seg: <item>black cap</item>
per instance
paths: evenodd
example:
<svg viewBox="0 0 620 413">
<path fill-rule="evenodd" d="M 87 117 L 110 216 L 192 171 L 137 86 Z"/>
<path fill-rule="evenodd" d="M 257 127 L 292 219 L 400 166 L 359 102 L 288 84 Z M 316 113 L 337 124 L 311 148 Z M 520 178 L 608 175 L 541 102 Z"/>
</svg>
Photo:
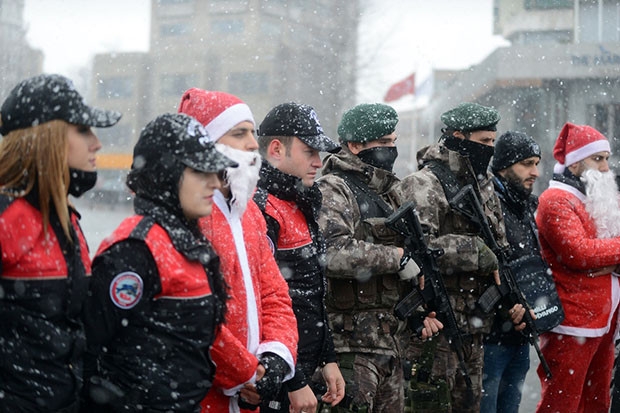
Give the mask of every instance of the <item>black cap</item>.
<svg viewBox="0 0 620 413">
<path fill-rule="evenodd" d="M 494 146 L 494 153 L 491 165 L 491 170 L 495 173 L 511 166 L 525 159 L 536 156 L 541 159 L 541 150 L 539 145 L 529 136 L 521 132 L 507 131 L 498 138 Z"/>
<path fill-rule="evenodd" d="M 219 172 L 228 167 L 235 167 L 239 165 L 217 150 L 214 143 L 210 141 L 209 136 L 204 127 L 195 119 L 188 115 L 179 113 L 175 114 L 168 113 L 159 116 L 144 127 L 134 148 L 134 158 L 132 169 L 140 168 L 145 163 L 160 159 L 163 154 L 168 154 L 186 166 L 202 172 Z"/>
<path fill-rule="evenodd" d="M 14 87 L 0 109 L 0 134 L 6 135 L 12 131 L 31 127 L 54 120 L 62 120 L 75 125 L 84 125 L 94 127 L 109 127 L 117 123 L 121 117 L 120 112 L 99 109 L 88 106 L 73 85 L 71 79 L 58 75 L 47 75 L 43 74 L 24 80 Z"/>
<path fill-rule="evenodd" d="M 323 152 L 336 153 L 341 147 L 330 138 L 325 135 L 315 111 L 311 106 L 307 105 L 292 102 L 281 104 L 271 109 L 262 122 L 259 127 L 258 136 L 294 136 L 298 138 L 313 149 Z"/>
<path fill-rule="evenodd" d="M 475 103 L 468 103 L 463 103 L 452 109 L 447 111 L 441 115 L 441 121 L 449 128 L 456 131 L 468 132 L 472 132 L 480 130 L 491 131 L 496 131 L 496 126 L 500 119 L 499 113 L 494 108 L 488 107 Z"/>
</svg>

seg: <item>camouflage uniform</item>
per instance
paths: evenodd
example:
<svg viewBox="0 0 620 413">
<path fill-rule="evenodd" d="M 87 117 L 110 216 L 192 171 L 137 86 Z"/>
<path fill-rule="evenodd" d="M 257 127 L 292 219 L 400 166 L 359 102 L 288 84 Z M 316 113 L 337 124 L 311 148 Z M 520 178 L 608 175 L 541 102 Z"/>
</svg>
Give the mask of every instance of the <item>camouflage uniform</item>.
<svg viewBox="0 0 620 413">
<path fill-rule="evenodd" d="M 465 403 L 467 391 L 463 378 L 457 371 L 457 358 L 455 353 L 450 350 L 449 345 L 443 334 L 440 335 L 432 375 L 446 380 L 451 390 L 453 411 L 479 411 L 482 385 L 482 369 L 483 359 L 482 340 L 483 334 L 489 332 L 492 322 L 492 315 L 484 315 L 477 310 L 476 303 L 480 295 L 493 281 L 492 274 L 480 274 L 478 270 L 478 249 L 476 239 L 478 232 L 467 219 L 461 216 L 450 207 L 442 185 L 437 176 L 426 167 L 403 179 L 396 189 L 401 201 L 413 200 L 419 213 L 420 222 L 429 229 L 429 246 L 444 249 L 444 255 L 438 258 L 438 264 L 446 286 L 455 315 L 465 343 L 465 356 L 468 372 L 472 380 L 475 399 L 474 403 Z M 499 199 L 495 194 L 490 173 L 479 183 L 468 159 L 455 151 L 451 151 L 440 143 L 423 149 L 417 154 L 421 164 L 430 161 L 439 162 L 450 169 L 460 185 L 472 184 L 480 194 L 482 204 L 500 246 L 506 246 L 505 232 Z M 411 360 L 416 360 L 422 351 L 419 341 L 413 340 L 406 356 Z"/>
<path fill-rule="evenodd" d="M 334 174 L 343 171 L 353 173 L 390 206 L 395 209 L 393 186 L 399 181 L 394 174 L 363 162 L 345 148 L 340 153 L 331 155 L 326 160 L 322 177 L 317 181 L 323 196 L 323 204 L 319 219 L 327 244 L 327 268 L 328 286 L 327 309 L 342 372 L 347 382 L 347 394 L 352 396 L 359 406 L 366 404 L 369 412 L 387 411 L 398 412 L 403 411 L 403 389 L 400 345 L 397 338 L 404 326 L 393 314 L 393 308 L 403 291 L 404 285 L 397 274 L 400 264 L 400 254 L 394 245 L 393 234 L 383 225 L 384 218 L 368 218 L 363 220 L 358 201 L 353 192 L 342 177 Z"/>
</svg>

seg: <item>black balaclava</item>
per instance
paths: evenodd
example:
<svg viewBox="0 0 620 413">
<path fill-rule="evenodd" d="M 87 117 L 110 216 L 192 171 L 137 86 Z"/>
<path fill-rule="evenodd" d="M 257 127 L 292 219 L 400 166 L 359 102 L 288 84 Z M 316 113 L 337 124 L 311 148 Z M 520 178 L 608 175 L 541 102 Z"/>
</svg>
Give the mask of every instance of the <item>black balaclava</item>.
<svg viewBox="0 0 620 413">
<path fill-rule="evenodd" d="M 357 156 L 364 162 L 377 168 L 383 169 L 392 172 L 395 161 L 398 156 L 398 152 L 396 146 L 377 146 L 360 151 Z"/>
<path fill-rule="evenodd" d="M 463 156 L 468 158 L 478 180 L 479 179 L 486 176 L 488 167 L 491 159 L 494 153 L 494 147 L 492 146 L 482 144 L 468 139 L 464 139 L 449 135 L 444 135 L 443 144 L 449 149 L 457 152 Z"/>
<path fill-rule="evenodd" d="M 68 193 L 76 198 L 79 197 L 89 190 L 95 186 L 97 179 L 97 171 L 87 171 L 69 168 L 70 178 Z"/>
</svg>

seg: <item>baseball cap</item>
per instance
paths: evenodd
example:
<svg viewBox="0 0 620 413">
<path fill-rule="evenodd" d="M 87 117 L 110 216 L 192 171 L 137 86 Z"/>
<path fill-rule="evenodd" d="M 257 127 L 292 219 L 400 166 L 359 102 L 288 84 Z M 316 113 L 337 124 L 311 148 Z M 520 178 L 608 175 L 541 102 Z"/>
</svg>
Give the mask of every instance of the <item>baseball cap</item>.
<svg viewBox="0 0 620 413">
<path fill-rule="evenodd" d="M 0 109 L 0 134 L 5 135 L 15 130 L 27 128 L 48 122 L 52 120 L 62 120 L 75 125 L 84 125 L 94 127 L 110 127 L 117 123 L 121 117 L 121 112 L 100 109 L 89 106 L 85 103 L 83 98 L 76 90 L 71 80 L 63 76 L 43 74 L 21 81 L 11 91 Z"/>
<path fill-rule="evenodd" d="M 314 108 L 308 105 L 291 102 L 278 105 L 270 110 L 260 125 L 258 132 L 258 136 L 295 136 L 310 147 L 318 151 L 334 153 L 340 149 L 340 146 L 325 134 Z"/>
<path fill-rule="evenodd" d="M 188 115 L 179 113 L 169 113 L 158 116 L 144 127 L 134 148 L 134 161 L 131 169 L 137 168 L 137 159 L 141 159 L 141 163 L 156 162 L 164 154 L 169 154 L 183 164 L 193 169 L 204 172 L 213 173 L 221 171 L 228 167 L 237 167 L 238 164 L 217 150 L 214 143 L 210 139 L 208 134 L 203 125 L 194 118 Z"/>
</svg>

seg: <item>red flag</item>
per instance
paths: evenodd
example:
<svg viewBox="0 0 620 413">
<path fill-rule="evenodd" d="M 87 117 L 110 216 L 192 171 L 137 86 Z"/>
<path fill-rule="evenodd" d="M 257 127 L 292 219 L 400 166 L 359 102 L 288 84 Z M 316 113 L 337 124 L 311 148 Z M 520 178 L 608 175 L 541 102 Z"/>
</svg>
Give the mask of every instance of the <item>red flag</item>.
<svg viewBox="0 0 620 413">
<path fill-rule="evenodd" d="M 411 75 L 404 79 L 392 85 L 387 92 L 384 98 L 384 102 L 389 102 L 397 100 L 406 95 L 415 93 L 415 73 L 412 73 Z"/>
</svg>

